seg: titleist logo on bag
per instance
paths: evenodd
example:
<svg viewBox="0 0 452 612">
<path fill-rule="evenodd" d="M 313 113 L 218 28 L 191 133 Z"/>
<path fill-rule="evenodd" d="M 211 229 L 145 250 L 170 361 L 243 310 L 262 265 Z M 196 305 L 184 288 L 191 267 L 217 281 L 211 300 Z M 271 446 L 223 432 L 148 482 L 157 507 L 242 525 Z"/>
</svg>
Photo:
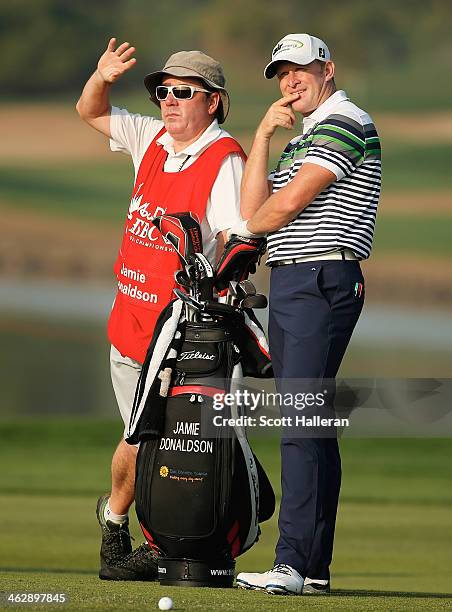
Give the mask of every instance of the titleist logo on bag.
<svg viewBox="0 0 452 612">
<path fill-rule="evenodd" d="M 184 351 L 186 352 L 181 352 L 177 360 L 178 361 L 196 359 L 212 361 L 215 359 L 216 355 L 212 354 L 202 353 L 198 351 Z"/>
</svg>

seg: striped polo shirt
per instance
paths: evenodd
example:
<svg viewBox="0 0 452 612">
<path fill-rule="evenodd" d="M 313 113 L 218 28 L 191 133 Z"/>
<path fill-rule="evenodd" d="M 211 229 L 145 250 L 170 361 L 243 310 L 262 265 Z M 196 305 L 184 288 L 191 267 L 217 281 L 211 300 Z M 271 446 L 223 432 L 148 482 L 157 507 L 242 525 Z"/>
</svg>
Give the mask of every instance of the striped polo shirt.
<svg viewBox="0 0 452 612">
<path fill-rule="evenodd" d="M 293 220 L 279 230 L 268 234 L 268 264 L 284 259 L 327 253 L 344 248 L 350 248 L 359 260 L 369 258 L 372 245 L 376 214 L 381 185 L 381 154 L 379 138 L 372 120 L 369 115 L 350 101 L 342 90 L 336 92 L 303 121 L 303 134 L 292 139 L 284 150 L 276 167 L 269 177 L 273 182 L 273 193 L 291 181 L 304 162 L 318 164 L 334 173 L 338 179 L 323 191 Z"/>
</svg>

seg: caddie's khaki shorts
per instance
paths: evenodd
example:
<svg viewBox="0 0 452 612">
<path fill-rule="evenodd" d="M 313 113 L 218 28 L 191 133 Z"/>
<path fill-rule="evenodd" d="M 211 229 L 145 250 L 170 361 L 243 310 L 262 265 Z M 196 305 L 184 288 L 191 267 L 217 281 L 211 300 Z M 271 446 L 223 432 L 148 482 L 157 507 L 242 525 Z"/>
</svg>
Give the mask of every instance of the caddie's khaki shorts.
<svg viewBox="0 0 452 612">
<path fill-rule="evenodd" d="M 142 364 L 131 358 L 123 356 L 112 344 L 110 354 L 110 364 L 112 384 L 120 412 L 125 425 L 124 434 L 124 438 L 126 433 L 132 409 L 136 386 L 141 372 Z"/>
</svg>

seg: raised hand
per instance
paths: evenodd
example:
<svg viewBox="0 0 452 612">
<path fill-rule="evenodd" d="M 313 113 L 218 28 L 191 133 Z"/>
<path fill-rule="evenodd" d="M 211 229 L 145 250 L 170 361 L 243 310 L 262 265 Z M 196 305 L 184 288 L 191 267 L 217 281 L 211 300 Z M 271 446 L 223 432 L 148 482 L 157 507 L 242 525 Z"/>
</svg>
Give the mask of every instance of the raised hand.
<svg viewBox="0 0 452 612">
<path fill-rule="evenodd" d="M 296 120 L 291 104 L 299 98 L 300 93 L 292 93 L 278 100 L 270 106 L 266 114 L 262 120 L 258 128 L 259 133 L 266 138 L 270 138 L 278 127 L 282 127 L 289 130 L 293 129 Z"/>
<path fill-rule="evenodd" d="M 115 49 L 116 43 L 116 38 L 111 38 L 107 46 L 106 50 L 100 58 L 97 66 L 97 70 L 102 79 L 107 83 L 113 83 L 127 71 L 135 65 L 136 61 L 132 56 L 135 51 L 135 47 L 130 47 L 129 42 L 124 42 Z"/>
</svg>

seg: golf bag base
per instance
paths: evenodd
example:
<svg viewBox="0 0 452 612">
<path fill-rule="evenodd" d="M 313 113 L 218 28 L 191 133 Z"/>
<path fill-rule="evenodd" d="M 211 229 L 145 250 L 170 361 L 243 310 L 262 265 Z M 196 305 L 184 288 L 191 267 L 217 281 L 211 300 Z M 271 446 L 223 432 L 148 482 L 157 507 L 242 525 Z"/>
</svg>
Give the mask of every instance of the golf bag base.
<svg viewBox="0 0 452 612">
<path fill-rule="evenodd" d="M 235 564 L 234 560 L 219 559 L 215 560 L 203 560 L 195 559 L 159 557 L 158 561 L 159 581 L 162 586 L 212 587 L 215 588 L 227 588 L 232 587 L 234 579 Z"/>
</svg>

